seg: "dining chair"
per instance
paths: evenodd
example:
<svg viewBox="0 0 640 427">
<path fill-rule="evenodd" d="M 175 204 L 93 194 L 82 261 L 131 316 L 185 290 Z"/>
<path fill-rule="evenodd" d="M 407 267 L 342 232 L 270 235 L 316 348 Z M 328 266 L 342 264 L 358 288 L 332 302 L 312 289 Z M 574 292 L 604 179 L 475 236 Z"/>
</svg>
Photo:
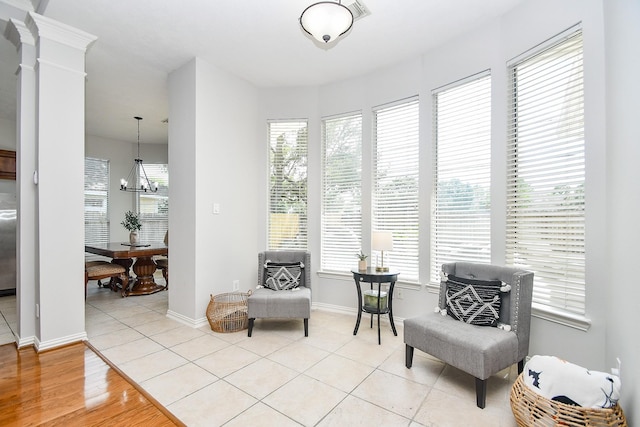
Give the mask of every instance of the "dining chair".
<svg viewBox="0 0 640 427">
<path fill-rule="evenodd" d="M 89 261 L 85 263 L 85 300 L 87 295 L 88 285 L 89 280 L 97 280 L 99 285 L 102 286 L 101 279 L 109 278 L 120 282 L 122 290 L 122 296 L 124 297 L 128 288 L 129 280 L 125 267 L 120 265 L 105 261 Z M 113 291 L 117 291 L 117 289 L 110 281 L 110 286 Z"/>
</svg>

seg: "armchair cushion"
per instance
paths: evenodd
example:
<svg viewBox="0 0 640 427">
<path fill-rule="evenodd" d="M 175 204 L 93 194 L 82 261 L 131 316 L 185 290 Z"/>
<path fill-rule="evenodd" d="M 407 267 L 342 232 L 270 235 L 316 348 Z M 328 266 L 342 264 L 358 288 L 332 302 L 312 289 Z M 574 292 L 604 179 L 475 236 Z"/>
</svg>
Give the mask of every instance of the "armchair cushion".
<svg viewBox="0 0 640 427">
<path fill-rule="evenodd" d="M 480 379 L 486 379 L 496 372 L 509 366 L 519 360 L 518 353 L 518 339 L 515 333 L 492 327 L 485 327 L 467 324 L 435 313 L 430 313 L 410 319 L 404 319 L 404 340 L 406 344 L 425 351 L 451 365 L 463 370 Z"/>
<path fill-rule="evenodd" d="M 256 318 L 308 318 L 311 310 L 311 289 L 304 287 L 300 287 L 293 290 L 274 291 L 268 288 L 256 289 L 248 299 L 248 305 L 249 317 Z"/>
</svg>

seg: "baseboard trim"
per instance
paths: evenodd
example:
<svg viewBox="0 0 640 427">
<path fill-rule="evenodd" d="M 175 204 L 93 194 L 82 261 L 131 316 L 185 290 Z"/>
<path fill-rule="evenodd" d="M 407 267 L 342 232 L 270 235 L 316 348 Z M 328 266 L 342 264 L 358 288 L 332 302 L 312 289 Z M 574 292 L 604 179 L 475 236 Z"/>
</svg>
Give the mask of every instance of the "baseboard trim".
<svg viewBox="0 0 640 427">
<path fill-rule="evenodd" d="M 357 315 L 357 309 L 349 307 L 335 305 L 316 302 L 312 302 L 312 309 L 317 309 L 323 311 L 332 312 L 342 314 Z"/>
<path fill-rule="evenodd" d="M 193 328 L 199 328 L 208 324 L 208 320 L 204 317 L 197 319 L 193 319 L 168 309 L 167 314 L 166 313 L 167 318 L 171 319 Z"/>
<path fill-rule="evenodd" d="M 23 347 L 34 346 L 35 348 L 35 336 L 25 337 L 26 338 L 17 337 L 16 335 L 16 344 L 18 349 L 25 348 Z"/>
<path fill-rule="evenodd" d="M 33 345 L 37 352 L 48 350 L 67 345 L 79 342 L 87 341 L 88 339 L 86 332 L 76 334 L 67 336 L 51 340 L 40 341 L 36 336 Z"/>
</svg>

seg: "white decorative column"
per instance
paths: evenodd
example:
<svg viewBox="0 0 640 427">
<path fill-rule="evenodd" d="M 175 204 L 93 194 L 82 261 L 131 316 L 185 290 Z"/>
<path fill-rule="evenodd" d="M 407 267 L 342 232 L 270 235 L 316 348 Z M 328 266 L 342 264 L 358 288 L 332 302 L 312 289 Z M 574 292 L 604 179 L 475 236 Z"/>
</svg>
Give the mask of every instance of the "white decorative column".
<svg viewBox="0 0 640 427">
<path fill-rule="evenodd" d="M 38 245 L 36 257 L 37 276 L 36 307 L 36 330 L 35 345 L 38 351 L 85 339 L 84 316 L 84 179 L 85 105 L 85 54 L 88 47 L 96 40 L 94 36 L 46 17 L 30 12 L 24 22 L 34 36 L 37 55 L 36 74 L 36 110 L 37 168 L 37 215 Z"/>
<path fill-rule="evenodd" d="M 35 41 L 31 33 L 22 21 L 10 19 L 4 36 L 16 46 L 19 56 L 16 111 L 17 121 L 16 166 L 17 200 L 19 213 L 17 223 L 17 256 L 16 260 L 17 274 L 17 347 L 33 344 L 36 333 L 35 311 L 36 279 L 36 268 L 37 229 L 36 216 L 36 189 L 32 177 L 36 167 L 36 138 L 35 134 L 36 90 L 35 68 L 36 56 Z"/>
</svg>

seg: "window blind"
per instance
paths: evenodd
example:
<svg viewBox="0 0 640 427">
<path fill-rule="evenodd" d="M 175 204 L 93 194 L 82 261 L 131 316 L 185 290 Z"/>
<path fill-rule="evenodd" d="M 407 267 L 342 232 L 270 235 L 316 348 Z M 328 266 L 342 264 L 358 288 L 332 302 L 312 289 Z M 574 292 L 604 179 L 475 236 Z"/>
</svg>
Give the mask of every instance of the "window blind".
<svg viewBox="0 0 640 427">
<path fill-rule="evenodd" d="M 583 46 L 581 29 L 574 29 L 550 42 L 545 48 L 509 65 L 510 81 L 510 113 L 508 122 L 507 197 L 507 224 L 506 261 L 535 272 L 533 299 L 534 307 L 581 315 L 585 314 L 585 250 L 584 184 L 585 178 L 584 133 Z"/>
<path fill-rule="evenodd" d="M 268 121 L 268 127 L 270 154 L 269 161 L 270 172 L 269 191 L 268 246 L 270 250 L 285 249 L 307 249 L 307 151 L 308 129 L 306 120 L 293 120 L 289 121 Z"/>
<path fill-rule="evenodd" d="M 169 206 L 168 189 L 169 181 L 167 164 L 148 164 L 144 163 L 144 168 L 150 183 L 158 182 L 158 191 L 154 193 L 152 192 L 145 192 L 137 193 L 140 218 L 142 226 L 139 232 L 141 241 L 163 241 L 166 232 L 168 228 L 168 212 Z"/>
<path fill-rule="evenodd" d="M 322 120 L 322 190 L 321 257 L 321 270 L 347 272 L 357 264 L 356 254 L 361 250 L 361 231 L 362 217 L 361 202 L 362 126 L 362 117 L 360 113 L 346 116 Z"/>
<path fill-rule="evenodd" d="M 373 206 L 372 224 L 374 230 L 391 231 L 393 236 L 393 250 L 385 253 L 385 265 L 401 269 L 403 279 L 417 281 L 419 277 L 419 221 L 418 198 L 419 158 L 419 104 L 417 96 L 400 102 L 382 106 L 373 110 L 374 119 Z"/>
<path fill-rule="evenodd" d="M 434 142 L 435 140 L 433 206 L 431 244 L 431 283 L 439 283 L 442 263 L 461 261 L 490 263 L 490 224 L 491 132 L 491 77 L 488 71 L 432 92 Z"/>
<path fill-rule="evenodd" d="M 109 189 L 110 165 L 108 160 L 92 158 L 85 158 L 84 197 L 85 239 L 85 243 L 96 244 L 105 243 L 109 242 Z"/>
</svg>

